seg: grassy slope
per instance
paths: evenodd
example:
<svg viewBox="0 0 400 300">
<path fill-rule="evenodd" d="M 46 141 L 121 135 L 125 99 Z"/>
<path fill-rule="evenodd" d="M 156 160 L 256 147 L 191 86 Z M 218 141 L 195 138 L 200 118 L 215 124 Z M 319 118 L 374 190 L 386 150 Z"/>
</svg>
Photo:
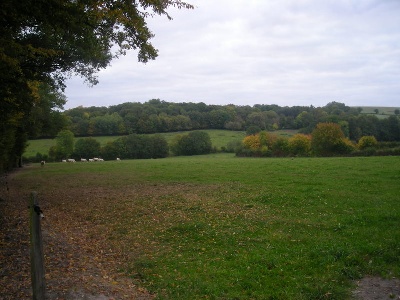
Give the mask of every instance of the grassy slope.
<svg viewBox="0 0 400 300">
<path fill-rule="evenodd" d="M 388 117 L 391 115 L 395 115 L 395 111 L 396 109 L 400 109 L 400 107 L 370 107 L 364 106 L 366 107 L 361 107 L 362 109 L 361 114 L 363 114 L 374 115 L 380 119 L 383 119 Z M 378 109 L 378 114 L 376 114 L 375 109 Z"/>
<path fill-rule="evenodd" d="M 137 160 L 86 164 L 82 163 L 70 164 L 54 163 L 42 168 L 35 166 L 21 174 L 19 178 L 28 189 L 34 188 L 41 193 L 51 193 L 47 207 L 63 207 L 64 196 L 57 200 L 56 193 L 68 186 L 71 206 L 80 213 L 77 217 L 93 223 L 89 235 L 94 236 L 100 234 L 106 238 L 113 251 L 123 251 L 126 258 L 124 271 L 138 283 L 157 293 L 159 299 L 344 299 L 349 296 L 352 280 L 367 275 L 400 276 L 400 206 L 398 201 L 400 165 L 400 157 L 263 159 L 235 158 L 230 153 L 194 157 L 177 157 L 155 160 Z M 90 196 L 80 196 L 80 190 L 99 188 L 102 194 L 96 197 L 95 205 Z"/>
<path fill-rule="evenodd" d="M 373 107 L 365 106 L 360 108 L 362 108 L 362 109 L 361 113 L 370 114 L 376 114 L 375 109 L 378 109 L 378 114 L 393 115 L 395 114 L 395 110 L 398 109 L 400 109 L 400 107 Z"/>
</svg>

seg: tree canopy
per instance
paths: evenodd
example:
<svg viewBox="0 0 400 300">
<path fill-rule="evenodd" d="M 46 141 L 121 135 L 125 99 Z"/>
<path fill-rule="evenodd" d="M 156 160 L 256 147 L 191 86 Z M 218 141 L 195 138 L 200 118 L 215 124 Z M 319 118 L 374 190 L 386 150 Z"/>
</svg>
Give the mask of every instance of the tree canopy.
<svg viewBox="0 0 400 300">
<path fill-rule="evenodd" d="M 39 104 L 42 98 L 38 89 L 43 83 L 56 90 L 64 90 L 65 80 L 72 74 L 80 75 L 92 84 L 97 84 L 96 74 L 99 70 L 107 67 L 112 59 L 124 54 L 131 49 L 139 51 L 137 55 L 139 62 L 145 63 L 157 57 L 157 51 L 150 41 L 154 35 L 147 26 L 146 18 L 156 15 L 163 15 L 170 19 L 167 9 L 172 6 L 179 8 L 191 9 L 193 6 L 180 0 L 165 0 L 161 1 L 143 0 L 134 1 L 116 0 L 27 0 L 23 1 L 3 0 L 0 9 L 0 137 L 0 169 L 8 168 L 17 157 L 21 155 L 26 141 L 23 137 L 27 130 L 26 118 L 34 107 Z"/>
</svg>

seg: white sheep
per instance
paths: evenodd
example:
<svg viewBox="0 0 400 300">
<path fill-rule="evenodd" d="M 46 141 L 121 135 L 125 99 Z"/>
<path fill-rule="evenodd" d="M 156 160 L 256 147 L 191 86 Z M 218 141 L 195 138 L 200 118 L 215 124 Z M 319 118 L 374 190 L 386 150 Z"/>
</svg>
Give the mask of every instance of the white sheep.
<svg viewBox="0 0 400 300">
<path fill-rule="evenodd" d="M 120 161 L 120 158 L 116 158 L 117 161 Z"/>
<path fill-rule="evenodd" d="M 87 159 L 83 158 L 81 158 L 81 162 L 87 162 Z"/>
<path fill-rule="evenodd" d="M 62 158 L 62 162 L 65 163 L 67 162 L 67 160 L 63 159 Z"/>
</svg>

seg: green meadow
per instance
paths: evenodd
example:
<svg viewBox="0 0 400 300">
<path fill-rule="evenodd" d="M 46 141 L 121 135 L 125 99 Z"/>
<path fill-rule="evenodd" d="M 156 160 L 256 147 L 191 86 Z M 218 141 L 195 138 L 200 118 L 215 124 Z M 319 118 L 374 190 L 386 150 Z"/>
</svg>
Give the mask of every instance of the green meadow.
<svg viewBox="0 0 400 300">
<path fill-rule="evenodd" d="M 369 107 L 365 106 L 367 107 L 361 107 L 362 109 L 361 114 L 363 114 L 374 115 L 380 119 L 383 119 L 388 117 L 391 115 L 396 115 L 396 110 L 399 110 L 400 108 L 398 107 Z"/>
<path fill-rule="evenodd" d="M 69 223 L 90 222 L 85 231 L 88 240 L 101 236 L 114 253 L 119 253 L 118 270 L 130 278 L 136 284 L 156 294 L 159 299 L 350 299 L 355 280 L 371 275 L 389 278 L 400 276 L 400 157 L 312 158 L 236 158 L 231 153 L 200 156 L 145 160 L 108 161 L 101 163 L 48 163 L 45 167 L 35 164 L 19 173 L 16 178 L 22 189 L 38 191 L 48 212 L 73 209 L 76 213 L 68 215 Z M 64 204 L 68 198 L 68 209 Z"/>
<path fill-rule="evenodd" d="M 50 147 L 57 145 L 55 139 L 36 139 L 34 140 L 29 140 L 28 142 L 28 146 L 24 153 L 25 158 L 26 157 L 30 157 L 34 156 L 38 153 L 44 154 L 48 154 Z M 94 138 L 99 141 L 101 145 L 105 145 L 107 142 L 111 142 L 120 137 L 117 136 L 99 136 Z M 80 137 L 76 137 L 75 141 L 82 138 Z"/>
</svg>

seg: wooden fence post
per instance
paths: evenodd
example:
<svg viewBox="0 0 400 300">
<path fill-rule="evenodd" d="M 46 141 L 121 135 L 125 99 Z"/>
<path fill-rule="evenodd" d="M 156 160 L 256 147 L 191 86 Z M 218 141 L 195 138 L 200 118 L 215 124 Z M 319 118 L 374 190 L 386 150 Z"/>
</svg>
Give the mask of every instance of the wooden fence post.
<svg viewBox="0 0 400 300">
<path fill-rule="evenodd" d="M 42 213 L 39 206 L 36 191 L 31 193 L 29 209 L 30 207 L 30 246 L 31 268 L 31 275 L 33 295 L 33 300 L 45 300 L 45 277 L 44 264 L 43 247 L 42 240 L 41 223 Z"/>
</svg>

